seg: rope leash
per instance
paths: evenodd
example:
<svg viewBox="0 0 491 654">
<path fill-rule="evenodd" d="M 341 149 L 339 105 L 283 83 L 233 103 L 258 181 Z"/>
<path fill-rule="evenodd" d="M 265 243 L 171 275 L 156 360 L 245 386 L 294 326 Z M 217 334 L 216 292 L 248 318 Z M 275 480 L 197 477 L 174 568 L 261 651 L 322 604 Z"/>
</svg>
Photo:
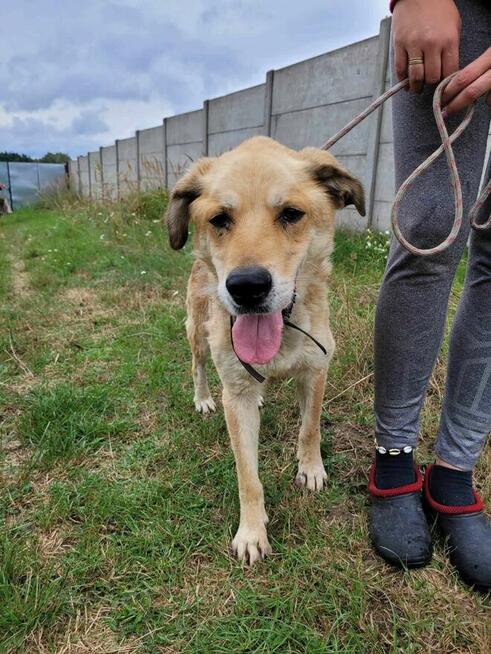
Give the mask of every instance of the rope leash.
<svg viewBox="0 0 491 654">
<path fill-rule="evenodd" d="M 402 183 L 396 195 L 392 209 L 391 221 L 394 234 L 401 245 L 411 253 L 417 256 L 428 256 L 441 253 L 450 247 L 455 241 L 460 231 L 462 225 L 463 205 L 461 183 L 452 147 L 452 143 L 462 134 L 472 120 L 474 109 L 474 104 L 468 108 L 462 121 L 453 133 L 449 135 L 442 115 L 441 102 L 442 93 L 456 72 L 442 81 L 435 90 L 433 101 L 433 111 L 436 123 L 442 142 L 441 146 L 416 168 L 412 174 Z M 415 181 L 443 152 L 445 152 L 453 189 L 455 210 L 453 223 L 450 233 L 439 245 L 426 249 L 421 249 L 411 244 L 403 235 L 399 227 L 398 218 L 398 213 L 402 200 Z M 390 98 L 408 85 L 410 80 L 405 79 L 392 87 L 374 101 L 362 112 L 356 116 L 344 127 L 321 146 L 322 150 L 328 150 L 343 137 Z M 491 214 L 486 222 L 479 224 L 477 221 L 480 210 L 491 193 L 491 180 L 490 178 L 468 214 L 472 228 L 479 230 L 491 228 Z"/>
</svg>

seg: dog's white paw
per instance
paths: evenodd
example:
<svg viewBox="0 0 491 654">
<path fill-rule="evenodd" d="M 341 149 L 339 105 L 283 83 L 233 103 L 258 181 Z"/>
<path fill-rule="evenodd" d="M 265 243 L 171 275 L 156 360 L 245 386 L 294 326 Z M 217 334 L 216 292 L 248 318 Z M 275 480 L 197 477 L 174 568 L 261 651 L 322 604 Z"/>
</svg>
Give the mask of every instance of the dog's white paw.
<svg viewBox="0 0 491 654">
<path fill-rule="evenodd" d="M 313 491 L 321 491 L 327 483 L 327 474 L 322 463 L 323 462 L 315 464 L 305 464 L 299 463 L 298 471 L 295 480 L 295 484 L 299 487 L 305 487 Z"/>
<path fill-rule="evenodd" d="M 258 408 L 261 409 L 265 406 L 264 398 L 261 394 L 258 399 Z"/>
<path fill-rule="evenodd" d="M 266 528 L 261 524 L 256 527 L 240 526 L 232 542 L 232 550 L 238 559 L 250 565 L 262 560 L 268 555 L 272 554 L 272 550 L 267 537 Z"/>
<path fill-rule="evenodd" d="M 208 414 L 216 411 L 216 406 L 214 401 L 210 396 L 204 399 L 196 398 L 194 399 L 195 407 L 197 412 L 203 414 Z"/>
</svg>

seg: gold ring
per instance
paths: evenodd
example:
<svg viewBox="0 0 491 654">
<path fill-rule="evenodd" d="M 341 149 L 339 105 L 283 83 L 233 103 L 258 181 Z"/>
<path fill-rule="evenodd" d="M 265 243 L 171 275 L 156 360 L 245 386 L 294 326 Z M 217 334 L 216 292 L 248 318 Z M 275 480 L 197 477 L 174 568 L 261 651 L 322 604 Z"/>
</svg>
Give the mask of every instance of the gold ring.
<svg viewBox="0 0 491 654">
<path fill-rule="evenodd" d="M 424 63 L 424 59 L 421 57 L 417 57 L 413 58 L 410 58 L 409 61 L 409 65 L 423 65 Z"/>
</svg>

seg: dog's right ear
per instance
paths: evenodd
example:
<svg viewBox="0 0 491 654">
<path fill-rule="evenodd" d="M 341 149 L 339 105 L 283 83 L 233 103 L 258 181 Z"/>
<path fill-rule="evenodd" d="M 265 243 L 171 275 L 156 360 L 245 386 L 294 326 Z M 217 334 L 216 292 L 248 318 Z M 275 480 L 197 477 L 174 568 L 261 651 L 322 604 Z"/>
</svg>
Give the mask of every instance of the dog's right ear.
<svg viewBox="0 0 491 654">
<path fill-rule="evenodd" d="M 168 231 L 170 245 L 175 250 L 181 249 L 186 243 L 188 236 L 188 230 L 190 215 L 189 211 L 191 203 L 201 195 L 202 191 L 202 179 L 204 175 L 209 169 L 213 160 L 212 158 L 203 158 L 196 162 L 190 169 L 176 184 L 171 194 L 165 217 Z"/>
</svg>

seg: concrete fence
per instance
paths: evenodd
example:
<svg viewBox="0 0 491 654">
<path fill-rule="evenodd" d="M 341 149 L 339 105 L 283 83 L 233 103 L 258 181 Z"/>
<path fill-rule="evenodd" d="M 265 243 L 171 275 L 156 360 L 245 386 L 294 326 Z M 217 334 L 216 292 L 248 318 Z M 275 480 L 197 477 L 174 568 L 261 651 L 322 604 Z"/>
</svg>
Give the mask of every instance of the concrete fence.
<svg viewBox="0 0 491 654">
<path fill-rule="evenodd" d="M 171 188 L 189 165 L 202 156 L 218 155 L 234 147 L 247 138 L 262 134 L 270 136 L 290 147 L 298 149 L 308 146 L 319 146 L 390 86 L 389 71 L 390 18 L 381 21 L 379 35 L 278 70 L 268 72 L 264 84 L 205 101 L 202 109 L 166 118 L 161 125 L 138 131 L 134 137 L 119 140 L 113 145 L 85 155 L 70 163 L 71 187 L 82 195 L 94 199 L 119 197 L 129 190 L 140 189 Z M 394 189 L 391 107 L 388 101 L 380 110 L 372 115 L 334 146 L 332 151 L 342 164 L 362 180 L 367 196 L 367 216 L 363 219 L 351 207 L 339 213 L 338 223 L 352 229 L 388 229 Z"/>
</svg>

